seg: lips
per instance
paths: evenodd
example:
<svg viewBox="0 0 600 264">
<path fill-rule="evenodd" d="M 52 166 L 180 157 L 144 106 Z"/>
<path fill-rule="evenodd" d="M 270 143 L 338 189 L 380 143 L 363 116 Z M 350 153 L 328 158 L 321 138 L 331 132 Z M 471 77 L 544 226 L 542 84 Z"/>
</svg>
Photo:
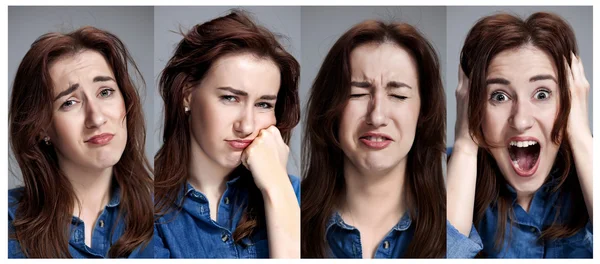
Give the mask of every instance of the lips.
<svg viewBox="0 0 600 264">
<path fill-rule="evenodd" d="M 388 146 L 393 142 L 393 139 L 388 135 L 383 133 L 375 132 L 367 132 L 362 135 L 359 139 L 363 144 L 369 148 L 377 150 L 384 149 Z"/>
<path fill-rule="evenodd" d="M 104 133 L 92 137 L 85 141 L 87 143 L 89 143 L 95 145 L 105 145 L 107 144 L 113 139 L 114 135 L 115 134 L 108 133 Z"/>
<path fill-rule="evenodd" d="M 244 149 L 252 143 L 252 140 L 226 140 L 227 143 L 235 150 L 242 150 Z"/>
<path fill-rule="evenodd" d="M 539 165 L 540 160 L 539 156 L 541 152 L 541 146 L 538 140 L 534 137 L 511 137 L 507 142 L 509 156 L 512 166 L 514 170 L 519 176 L 524 177 L 529 177 L 535 174 Z"/>
</svg>

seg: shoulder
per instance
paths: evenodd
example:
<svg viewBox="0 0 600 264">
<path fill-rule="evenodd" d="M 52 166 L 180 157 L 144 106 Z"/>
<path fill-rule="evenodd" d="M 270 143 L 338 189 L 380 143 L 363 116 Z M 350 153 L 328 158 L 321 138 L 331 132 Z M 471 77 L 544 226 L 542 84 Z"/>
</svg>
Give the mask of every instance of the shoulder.
<svg viewBox="0 0 600 264">
<path fill-rule="evenodd" d="M 300 204 L 300 191 L 301 181 L 299 177 L 292 175 L 288 174 L 289 177 L 297 199 L 299 204 Z"/>
<path fill-rule="evenodd" d="M 9 220 L 13 220 L 20 200 L 23 195 L 24 188 L 22 187 L 17 187 L 19 188 L 14 188 L 9 190 L 8 193 L 8 204 Z"/>
</svg>

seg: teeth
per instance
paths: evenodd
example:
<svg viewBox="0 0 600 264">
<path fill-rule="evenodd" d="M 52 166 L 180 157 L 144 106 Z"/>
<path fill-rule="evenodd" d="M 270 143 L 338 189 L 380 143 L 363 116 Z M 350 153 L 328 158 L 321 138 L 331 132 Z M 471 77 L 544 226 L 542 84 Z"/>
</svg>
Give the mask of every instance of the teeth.
<svg viewBox="0 0 600 264">
<path fill-rule="evenodd" d="M 522 148 L 522 147 L 526 147 L 531 146 L 537 144 L 537 142 L 535 141 L 512 141 L 508 144 L 511 146 L 514 146 Z"/>
<path fill-rule="evenodd" d="M 367 139 L 367 140 L 375 142 L 383 142 L 384 140 L 384 138 L 383 137 L 379 137 L 369 136 L 365 138 Z"/>
</svg>

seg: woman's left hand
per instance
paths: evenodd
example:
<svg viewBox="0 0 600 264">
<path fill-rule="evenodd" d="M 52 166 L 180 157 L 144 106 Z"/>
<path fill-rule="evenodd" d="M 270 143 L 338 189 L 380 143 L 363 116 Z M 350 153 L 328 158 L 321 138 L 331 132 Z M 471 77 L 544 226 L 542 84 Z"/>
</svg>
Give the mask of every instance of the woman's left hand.
<svg viewBox="0 0 600 264">
<path fill-rule="evenodd" d="M 567 65 L 567 77 L 571 98 L 571 107 L 567 125 L 567 132 L 571 141 L 587 137 L 591 137 L 591 131 L 588 116 L 588 102 L 590 86 L 585 76 L 583 65 L 579 57 L 575 56 L 572 52 L 571 66 Z"/>
<path fill-rule="evenodd" d="M 274 185 L 284 182 L 290 184 L 289 179 L 287 175 L 286 168 L 289 152 L 289 147 L 284 141 L 278 128 L 273 125 L 269 127 L 261 130 L 253 141 L 243 152 L 241 158 L 243 165 L 251 171 L 257 186 L 263 192 Z"/>
</svg>

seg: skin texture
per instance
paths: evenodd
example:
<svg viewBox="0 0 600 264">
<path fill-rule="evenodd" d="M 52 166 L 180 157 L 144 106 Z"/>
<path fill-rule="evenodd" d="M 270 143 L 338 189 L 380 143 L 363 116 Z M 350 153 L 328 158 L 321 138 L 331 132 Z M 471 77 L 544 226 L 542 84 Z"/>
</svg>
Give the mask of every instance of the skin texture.
<svg viewBox="0 0 600 264">
<path fill-rule="evenodd" d="M 184 107 L 189 107 L 190 129 L 192 138 L 190 172 L 189 182 L 208 197 L 211 219 L 216 220 L 218 205 L 226 188 L 226 177 L 238 166 L 243 163 L 251 172 L 257 187 L 261 190 L 265 204 L 265 210 L 270 251 L 271 257 L 299 258 L 299 206 L 286 171 L 289 148 L 283 140 L 279 131 L 274 125 L 276 121 L 274 108 L 280 85 L 280 71 L 273 61 L 246 53 L 223 56 L 216 61 L 198 86 L 188 85 L 188 94 L 184 102 Z M 231 140 L 249 140 L 252 142 L 244 149 L 233 149 L 227 141 Z"/>
<path fill-rule="evenodd" d="M 85 244 L 91 246 L 91 234 L 97 217 L 109 200 L 110 196 L 109 192 L 113 166 L 119 161 L 126 145 L 127 135 L 124 100 L 111 69 L 102 55 L 94 51 L 83 51 L 72 56 L 63 57 L 50 65 L 49 72 L 52 80 L 54 100 L 52 125 L 47 134 L 57 153 L 60 168 L 70 180 L 80 205 L 75 206 L 73 214 L 80 217 L 85 223 Z M 92 137 L 104 133 L 109 133 L 114 135 L 111 141 L 103 145 L 94 144 L 88 141 Z M 75 84 L 79 84 L 78 88 L 68 93 L 63 93 Z M 102 76 L 100 81 L 97 76 Z"/>
<path fill-rule="evenodd" d="M 493 58 L 490 64 L 486 80 L 501 79 L 509 82 L 505 84 L 491 84 L 487 86 L 488 101 L 482 128 L 486 141 L 494 147 L 490 151 L 507 181 L 517 192 L 518 202 L 527 211 L 533 194 L 540 188 L 549 174 L 557 154 L 559 146 L 552 142 L 551 133 L 560 105 L 558 93 L 557 72 L 554 62 L 546 53 L 531 45 L 527 45 L 517 49 L 507 50 L 500 53 Z M 521 177 L 515 172 L 508 151 L 508 140 L 515 136 L 531 136 L 536 138 L 540 144 L 539 166 L 535 174 L 529 177 Z M 533 76 L 551 76 L 550 79 L 531 81 Z"/>
<path fill-rule="evenodd" d="M 403 187 L 407 155 L 414 141 L 420 106 L 420 101 L 416 63 L 411 55 L 403 48 L 395 44 L 386 42 L 382 44 L 374 43 L 361 45 L 351 52 L 350 59 L 352 76 L 351 95 L 341 117 L 339 135 L 341 147 L 345 154 L 344 175 L 346 182 L 345 199 L 342 203 L 340 211 L 344 221 L 360 230 L 363 258 L 372 258 L 377 247 L 388 232 L 400 220 L 406 209 L 401 195 Z M 359 140 L 367 132 L 383 133 L 392 138 L 392 142 L 384 149 L 371 149 Z"/>
</svg>

